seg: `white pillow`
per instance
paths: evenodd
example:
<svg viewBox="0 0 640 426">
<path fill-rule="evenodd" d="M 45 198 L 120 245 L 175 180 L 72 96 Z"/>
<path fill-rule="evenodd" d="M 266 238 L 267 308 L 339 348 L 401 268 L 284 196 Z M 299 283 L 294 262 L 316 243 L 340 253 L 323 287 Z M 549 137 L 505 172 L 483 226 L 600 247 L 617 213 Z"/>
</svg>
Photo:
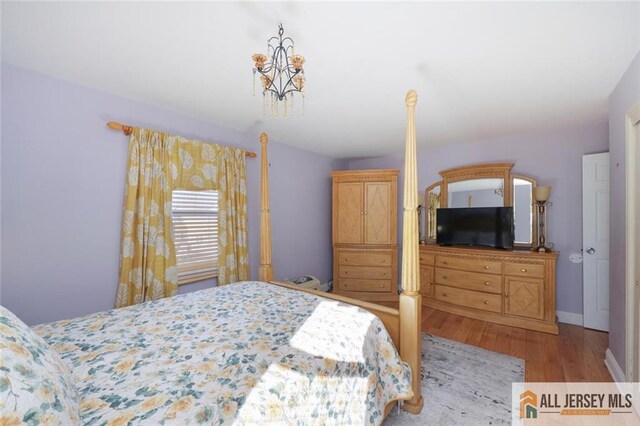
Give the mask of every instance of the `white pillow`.
<svg viewBox="0 0 640 426">
<path fill-rule="evenodd" d="M 0 424 L 20 424 L 75 425 L 80 424 L 79 397 L 74 385 L 72 377 L 67 367 L 56 353 L 49 347 L 45 341 L 7 309 L 0 305 Z"/>
</svg>

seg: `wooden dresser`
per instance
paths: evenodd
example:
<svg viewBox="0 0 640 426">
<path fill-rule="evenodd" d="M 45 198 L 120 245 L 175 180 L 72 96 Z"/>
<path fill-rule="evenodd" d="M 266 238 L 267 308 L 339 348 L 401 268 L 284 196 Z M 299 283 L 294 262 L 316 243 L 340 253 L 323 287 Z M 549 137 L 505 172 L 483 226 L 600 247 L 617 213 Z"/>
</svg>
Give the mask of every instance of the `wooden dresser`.
<svg viewBox="0 0 640 426">
<path fill-rule="evenodd" d="M 475 248 L 443 247 L 432 244 L 420 245 L 420 268 L 421 290 L 424 305 L 448 312 L 496 323 L 551 333 L 558 334 L 556 319 L 556 268 L 557 252 L 545 253 L 526 251 L 509 251 L 486 248 Z"/>
<path fill-rule="evenodd" d="M 359 171 L 337 171 L 332 173 L 332 228 L 334 293 L 369 301 L 398 301 L 397 278 L 398 257 L 397 236 L 397 184 L 398 170 L 363 170 Z"/>
</svg>

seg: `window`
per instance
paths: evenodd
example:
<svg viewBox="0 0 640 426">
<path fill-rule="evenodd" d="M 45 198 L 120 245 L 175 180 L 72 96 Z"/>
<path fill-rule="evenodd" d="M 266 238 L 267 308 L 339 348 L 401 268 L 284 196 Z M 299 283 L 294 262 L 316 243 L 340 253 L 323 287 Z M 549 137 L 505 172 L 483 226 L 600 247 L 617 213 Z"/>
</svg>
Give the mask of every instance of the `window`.
<svg viewBox="0 0 640 426">
<path fill-rule="evenodd" d="M 172 194 L 172 214 L 173 234 L 176 252 L 178 275 L 178 283 L 182 284 L 210 278 L 217 276 L 218 258 L 218 191 L 196 191 L 174 190 Z"/>
</svg>

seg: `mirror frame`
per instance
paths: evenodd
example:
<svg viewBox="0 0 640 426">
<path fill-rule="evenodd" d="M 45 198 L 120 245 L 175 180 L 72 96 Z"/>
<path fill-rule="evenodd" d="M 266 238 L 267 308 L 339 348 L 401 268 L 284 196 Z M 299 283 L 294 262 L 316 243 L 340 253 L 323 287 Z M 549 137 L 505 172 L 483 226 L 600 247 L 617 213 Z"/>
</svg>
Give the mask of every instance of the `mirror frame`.
<svg viewBox="0 0 640 426">
<path fill-rule="evenodd" d="M 448 185 L 451 183 L 466 180 L 489 178 L 496 178 L 503 179 L 504 185 L 504 207 L 513 207 L 513 178 L 525 180 L 532 183 L 532 199 L 533 201 L 533 189 L 537 184 L 535 179 L 524 175 L 516 174 L 511 174 L 511 170 L 514 166 L 514 163 L 488 163 L 486 164 L 478 164 L 453 168 L 439 172 L 443 179 L 442 181 L 436 182 L 426 188 L 424 193 L 425 215 L 425 235 L 426 243 L 435 243 L 435 238 L 429 238 L 428 230 L 430 226 L 429 216 L 427 209 L 428 193 L 440 185 L 440 206 L 448 206 Z M 531 248 L 536 244 L 537 240 L 538 219 L 537 210 L 532 202 L 531 209 L 532 224 L 531 243 L 514 243 L 514 248 Z"/>
<path fill-rule="evenodd" d="M 512 206 L 513 200 L 512 187 L 510 179 L 510 171 L 513 167 L 515 163 L 497 163 L 493 164 L 484 164 L 459 167 L 439 172 L 443 179 L 443 185 L 440 193 L 444 195 L 441 201 L 441 206 L 448 206 L 448 184 L 451 183 L 466 180 L 470 180 L 486 178 L 494 178 L 503 179 L 504 185 L 504 207 Z"/>
</svg>

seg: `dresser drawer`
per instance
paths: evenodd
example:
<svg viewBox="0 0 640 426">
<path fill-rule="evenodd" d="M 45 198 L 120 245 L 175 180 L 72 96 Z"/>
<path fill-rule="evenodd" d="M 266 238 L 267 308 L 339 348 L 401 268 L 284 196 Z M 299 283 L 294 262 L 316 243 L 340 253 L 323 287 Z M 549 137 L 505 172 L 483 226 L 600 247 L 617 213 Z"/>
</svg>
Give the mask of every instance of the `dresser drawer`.
<svg viewBox="0 0 640 426">
<path fill-rule="evenodd" d="M 338 279 L 338 290 L 346 292 L 391 292 L 391 280 L 362 279 Z"/>
<path fill-rule="evenodd" d="M 420 265 L 421 264 L 429 266 L 433 266 L 435 263 L 435 257 L 434 255 L 422 254 L 422 252 L 419 256 Z"/>
<path fill-rule="evenodd" d="M 494 274 L 502 274 L 502 262 L 476 259 L 470 258 L 464 258 L 441 256 L 437 256 L 435 267 L 443 267 L 453 269 L 459 269 L 472 272 L 480 272 Z"/>
<path fill-rule="evenodd" d="M 469 290 L 465 290 L 456 288 L 437 285 L 435 292 L 435 298 L 438 300 L 449 303 L 492 312 L 501 313 L 502 311 L 502 295 L 483 293 Z"/>
<path fill-rule="evenodd" d="M 455 270 L 444 268 L 436 268 L 435 277 L 435 282 L 439 284 L 477 291 L 499 294 L 502 294 L 503 284 L 501 275 L 486 274 L 480 273 Z"/>
<path fill-rule="evenodd" d="M 392 266 L 392 252 L 364 252 L 346 251 L 340 250 L 338 256 L 338 265 L 345 265 L 368 266 Z"/>
<path fill-rule="evenodd" d="M 377 279 L 390 279 L 392 275 L 392 267 L 378 267 L 356 266 L 349 266 L 339 265 L 339 278 L 354 278 Z"/>
<path fill-rule="evenodd" d="M 524 277 L 544 278 L 544 265 L 540 264 L 534 264 L 512 263 L 505 263 L 505 275 Z"/>
</svg>

